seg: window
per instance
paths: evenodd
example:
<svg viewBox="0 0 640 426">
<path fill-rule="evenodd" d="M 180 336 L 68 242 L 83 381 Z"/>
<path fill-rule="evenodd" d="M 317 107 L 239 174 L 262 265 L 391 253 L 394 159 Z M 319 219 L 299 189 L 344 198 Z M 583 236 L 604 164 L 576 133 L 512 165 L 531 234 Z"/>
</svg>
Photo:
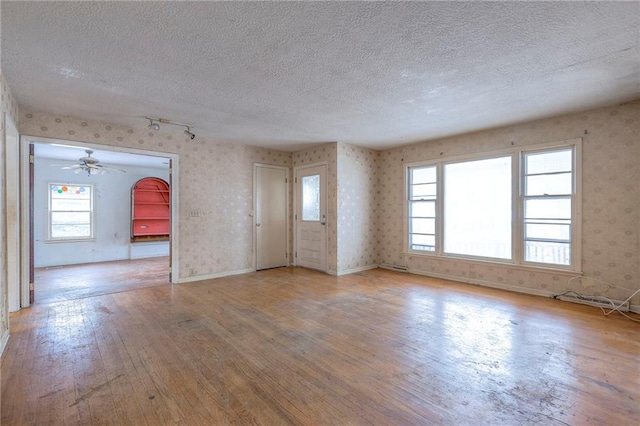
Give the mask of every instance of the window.
<svg viewBox="0 0 640 426">
<path fill-rule="evenodd" d="M 74 184 L 52 184 L 49 184 L 48 198 L 49 214 L 49 231 L 48 240 L 56 241 L 65 240 L 80 240 L 93 238 L 93 185 L 87 184 L 80 185 Z"/>
<path fill-rule="evenodd" d="M 581 140 L 573 140 L 530 150 L 512 150 L 496 154 L 411 164 L 407 166 L 407 247 L 409 252 L 454 257 L 463 257 L 507 263 L 546 267 L 577 269 L 579 265 L 576 247 L 579 238 L 577 226 L 577 183 L 575 166 Z"/>
<path fill-rule="evenodd" d="M 573 149 L 562 149 L 561 150 L 523 153 L 523 160 L 524 166 L 522 171 L 524 226 L 524 261 L 531 262 L 562 265 L 571 265 L 571 239 L 573 187 Z"/>
<path fill-rule="evenodd" d="M 320 221 L 320 175 L 311 175 L 302 177 L 302 221 Z"/>
<path fill-rule="evenodd" d="M 429 167 L 411 168 L 409 176 L 409 230 L 410 248 L 413 250 L 428 251 L 435 251 L 436 202 L 437 196 L 436 166 L 427 166 Z"/>
<path fill-rule="evenodd" d="M 504 259 L 511 259 L 512 231 L 512 219 L 511 156 L 455 163 L 444 164 L 443 180 L 444 186 L 444 233 L 444 252 L 454 254 Z"/>
</svg>

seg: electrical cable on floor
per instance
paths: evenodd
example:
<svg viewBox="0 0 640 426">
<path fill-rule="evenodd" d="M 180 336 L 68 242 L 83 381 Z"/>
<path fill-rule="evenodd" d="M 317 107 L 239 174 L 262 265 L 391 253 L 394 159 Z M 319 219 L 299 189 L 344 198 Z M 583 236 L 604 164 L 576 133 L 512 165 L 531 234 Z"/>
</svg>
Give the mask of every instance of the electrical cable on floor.
<svg viewBox="0 0 640 426">
<path fill-rule="evenodd" d="M 600 279 L 578 276 L 574 276 L 568 280 L 568 286 L 573 281 L 578 279 L 583 280 L 592 280 L 607 285 L 607 289 L 614 288 L 633 292 L 631 295 L 617 305 L 613 300 L 603 296 L 596 296 L 599 298 L 610 303 L 612 307 L 608 310 L 600 306 L 600 308 L 604 315 L 607 316 L 616 311 L 628 319 L 635 322 L 640 322 L 640 320 L 631 317 L 623 312 L 620 308 L 630 301 L 634 296 L 640 293 L 640 289 L 635 290 L 617 286 L 613 284 Z M 583 295 L 573 290 L 569 290 L 561 294 L 554 295 L 553 298 L 570 294 L 573 294 L 577 299 L 593 301 L 593 297 Z"/>
</svg>

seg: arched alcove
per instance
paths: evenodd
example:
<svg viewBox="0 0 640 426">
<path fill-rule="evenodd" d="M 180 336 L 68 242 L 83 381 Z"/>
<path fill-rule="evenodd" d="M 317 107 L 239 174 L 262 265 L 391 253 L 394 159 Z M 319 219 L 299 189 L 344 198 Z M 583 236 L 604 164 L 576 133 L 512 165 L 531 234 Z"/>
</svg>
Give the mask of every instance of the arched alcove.
<svg viewBox="0 0 640 426">
<path fill-rule="evenodd" d="M 168 183 L 162 179 L 153 177 L 149 177 L 138 180 L 132 189 L 132 215 L 131 242 L 148 241 L 164 241 L 169 239 L 170 233 L 170 189 Z"/>
</svg>

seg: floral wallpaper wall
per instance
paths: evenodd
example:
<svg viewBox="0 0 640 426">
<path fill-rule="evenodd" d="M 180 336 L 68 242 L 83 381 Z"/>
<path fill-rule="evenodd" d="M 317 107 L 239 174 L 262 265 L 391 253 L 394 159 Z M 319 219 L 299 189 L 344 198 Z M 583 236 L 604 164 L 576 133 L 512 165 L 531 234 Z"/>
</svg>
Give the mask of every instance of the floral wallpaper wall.
<svg viewBox="0 0 640 426">
<path fill-rule="evenodd" d="M 252 269 L 254 262 L 253 239 L 253 164 L 258 163 L 291 167 L 291 153 L 241 145 L 225 143 L 202 137 L 190 140 L 180 132 L 153 132 L 144 127 L 136 128 L 31 110 L 21 110 L 20 133 L 25 135 L 45 137 L 179 154 L 179 238 L 177 255 L 180 263 L 179 278 L 197 277 Z"/>
<path fill-rule="evenodd" d="M 586 282 L 589 288 L 585 288 L 578 281 L 568 284 L 570 274 L 450 259 L 441 259 L 404 254 L 404 164 L 408 162 L 497 150 L 514 146 L 525 146 L 581 137 L 583 142 L 582 268 L 585 276 L 612 283 L 619 287 L 634 289 L 640 288 L 639 231 L 640 189 L 640 101 L 557 117 L 377 152 L 341 143 L 330 143 L 292 153 L 225 143 L 199 137 L 190 142 L 181 133 L 153 132 L 144 127 L 134 128 L 37 111 L 20 110 L 19 130 L 22 134 L 180 154 L 180 208 L 179 240 L 180 279 L 252 269 L 254 256 L 253 241 L 252 194 L 253 164 L 258 163 L 294 167 L 326 161 L 328 170 L 327 183 L 328 273 L 339 274 L 379 264 L 406 266 L 411 271 L 542 294 L 557 293 L 570 289 L 624 299 L 629 292 L 597 282 Z M 3 109 L 17 115 L 17 108 L 2 78 Z M 635 298 L 633 304 L 640 304 L 640 297 Z M 6 308 L 0 318 L 6 318 Z"/>
<path fill-rule="evenodd" d="M 6 209 L 3 201 L 0 216 L 0 238 L 3 255 L 1 256 L 0 279 L 0 353 L 1 353 L 7 340 L 9 331 L 8 304 L 8 285 L 6 273 L 7 269 L 7 258 L 3 248 L 6 247 L 6 236 L 4 230 L 6 222 Z M 0 114 L 0 143 L 2 148 L 0 150 L 0 163 L 2 166 L 0 169 L 0 188 L 2 188 L 0 196 L 5 199 L 4 177 L 5 151 L 4 152 L 5 142 L 4 136 L 5 130 L 5 121 L 2 116 L 6 116 L 18 127 L 18 106 L 4 77 L 0 69 L 0 106 L 2 114 Z"/>
<path fill-rule="evenodd" d="M 328 272 L 332 274 L 338 274 L 337 264 L 338 248 L 337 229 L 338 225 L 337 216 L 337 154 L 337 143 L 328 143 L 320 146 L 296 152 L 292 156 L 292 163 L 294 168 L 306 165 L 325 162 L 327 163 L 327 229 L 328 234 L 327 241 L 327 264 Z"/>
<path fill-rule="evenodd" d="M 361 269 L 377 266 L 378 251 L 377 236 L 377 197 L 379 152 L 342 143 L 337 143 L 338 153 L 337 157 L 338 207 L 338 234 L 337 269 L 339 274 Z"/>
<path fill-rule="evenodd" d="M 593 281 L 585 281 L 587 289 L 577 279 L 569 286 L 567 274 L 529 270 L 470 262 L 404 255 L 403 236 L 404 163 L 430 159 L 497 150 L 513 146 L 522 146 L 578 138 L 583 138 L 582 219 L 582 268 L 585 276 L 612 283 L 616 286 L 635 290 L 640 287 L 639 235 L 640 227 L 640 101 L 562 116 L 388 150 L 381 153 L 379 173 L 379 263 L 405 266 L 416 272 L 445 275 L 462 280 L 473 280 L 540 293 L 559 293 L 569 289 L 590 294 L 602 294 L 624 300 L 631 292 Z M 631 301 L 640 305 L 640 296 Z"/>
</svg>

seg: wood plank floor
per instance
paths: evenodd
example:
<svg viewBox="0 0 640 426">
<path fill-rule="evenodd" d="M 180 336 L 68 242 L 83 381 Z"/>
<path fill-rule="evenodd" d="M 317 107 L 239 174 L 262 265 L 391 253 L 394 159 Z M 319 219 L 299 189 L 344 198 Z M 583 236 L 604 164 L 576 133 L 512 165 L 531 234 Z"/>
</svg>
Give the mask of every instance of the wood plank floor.
<svg viewBox="0 0 640 426">
<path fill-rule="evenodd" d="M 44 304 L 132 290 L 147 287 L 169 284 L 169 257 L 161 257 L 72 265 L 35 268 L 35 304 Z"/>
<path fill-rule="evenodd" d="M 454 425 L 581 424 L 639 425 L 640 415 L 640 326 L 615 314 L 605 318 L 597 308 L 389 271 L 373 270 L 337 278 L 301 268 L 283 268 L 175 286 L 158 286 L 38 306 L 11 315 L 12 335 L 2 361 L 1 425 L 89 424 L 140 425 L 182 424 L 189 425 L 230 424 L 450 424 Z"/>
</svg>

